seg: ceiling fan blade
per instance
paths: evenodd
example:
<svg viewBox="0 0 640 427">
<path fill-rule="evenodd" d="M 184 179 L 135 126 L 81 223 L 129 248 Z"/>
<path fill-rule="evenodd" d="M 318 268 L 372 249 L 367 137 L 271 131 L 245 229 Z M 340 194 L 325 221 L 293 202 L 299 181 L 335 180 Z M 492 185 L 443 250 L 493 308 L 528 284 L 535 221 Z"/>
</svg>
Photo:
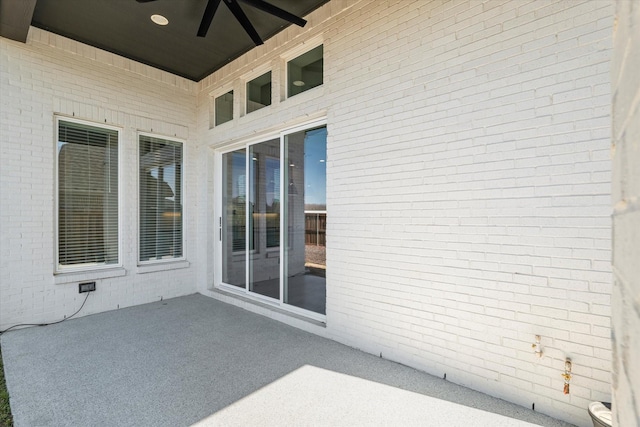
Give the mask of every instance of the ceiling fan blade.
<svg viewBox="0 0 640 427">
<path fill-rule="evenodd" d="M 205 37 L 211 24 L 211 23 L 220 3 L 220 0 L 209 0 L 202 18 L 197 34 L 198 37 Z"/>
<path fill-rule="evenodd" d="M 224 0 L 226 5 L 228 6 L 230 10 L 254 42 L 256 45 L 260 45 L 265 44 L 239 5 L 236 0 Z"/>
<path fill-rule="evenodd" d="M 256 8 L 299 26 L 304 27 L 307 21 L 282 9 L 281 9 L 262 0 L 240 0 L 243 2 Z"/>
</svg>

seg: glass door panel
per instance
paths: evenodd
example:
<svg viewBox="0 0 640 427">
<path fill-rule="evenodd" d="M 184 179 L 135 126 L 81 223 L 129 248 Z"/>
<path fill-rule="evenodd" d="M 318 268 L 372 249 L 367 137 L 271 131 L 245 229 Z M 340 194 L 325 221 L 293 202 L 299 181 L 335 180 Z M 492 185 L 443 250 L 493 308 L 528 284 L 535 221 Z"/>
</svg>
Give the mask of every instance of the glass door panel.
<svg viewBox="0 0 640 427">
<path fill-rule="evenodd" d="M 246 149 L 229 152 L 222 155 L 222 193 L 223 197 L 222 208 L 222 215 L 219 226 L 220 238 L 222 242 L 222 282 L 243 288 L 246 286 L 246 218 Z"/>
<path fill-rule="evenodd" d="M 283 299 L 285 303 L 322 314 L 326 313 L 326 242 L 325 238 L 326 226 L 326 127 L 308 130 L 290 134 L 285 136 L 284 158 L 285 172 L 284 182 L 288 185 L 283 194 L 284 203 L 283 212 L 285 226 L 283 240 L 286 244 L 284 250 L 284 262 Z"/>
<path fill-rule="evenodd" d="M 249 166 L 249 191 L 248 216 L 249 243 L 253 250 L 248 256 L 249 291 L 280 300 L 280 204 L 281 200 L 280 181 L 280 139 L 276 139 L 250 146 L 248 158 Z"/>
</svg>

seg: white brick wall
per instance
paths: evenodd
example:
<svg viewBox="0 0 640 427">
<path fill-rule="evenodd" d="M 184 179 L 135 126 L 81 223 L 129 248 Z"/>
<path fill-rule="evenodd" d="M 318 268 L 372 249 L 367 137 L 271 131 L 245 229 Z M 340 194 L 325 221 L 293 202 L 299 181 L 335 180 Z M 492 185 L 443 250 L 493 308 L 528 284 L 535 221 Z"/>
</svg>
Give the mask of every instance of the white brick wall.
<svg viewBox="0 0 640 427">
<path fill-rule="evenodd" d="M 613 223 L 613 264 L 615 275 L 612 306 L 613 318 L 613 392 L 614 426 L 640 426 L 640 325 L 640 239 L 640 144 L 640 75 L 638 71 L 640 64 L 640 9 L 637 4 L 621 0 L 617 0 L 616 7 L 612 65 L 611 69 L 613 109 L 612 149 L 613 157 L 613 200 L 614 204 Z"/>
<path fill-rule="evenodd" d="M 185 171 L 187 259 L 193 263 L 195 256 L 197 173 L 195 167 L 195 83 L 31 27 L 26 45 L 0 37 L 1 148 L 0 156 L 0 330 L 17 323 L 35 323 L 55 321 L 72 314 L 79 308 L 86 295 L 78 294 L 77 282 L 97 279 L 97 291 L 91 295 L 79 316 L 196 292 L 195 267 L 139 274 L 137 266 L 137 130 L 179 137 L 186 141 L 187 167 Z M 120 166 L 123 174 L 122 211 L 124 225 L 122 231 L 124 268 L 110 275 L 86 273 L 54 277 L 54 199 L 55 130 L 54 113 L 120 127 L 122 148 Z"/>
<path fill-rule="evenodd" d="M 313 13 L 306 28 L 291 28 L 198 83 L 198 131 L 203 144 L 213 148 L 325 113 L 328 121 L 328 168 L 327 329 L 320 333 L 343 342 L 472 387 L 580 425 L 590 425 L 586 407 L 591 400 L 610 400 L 610 257 L 610 63 L 613 6 L 607 1 L 333 1 Z M 324 39 L 325 85 L 287 100 L 276 99 L 270 107 L 209 130 L 209 93 L 227 85 L 242 89 L 241 76 L 270 63 L 275 76 L 274 93 L 279 93 L 284 64 L 280 56 L 317 36 Z M 564 357 L 572 358 L 574 369 L 570 396 L 562 394 Z M 213 270 L 200 264 L 202 293 L 212 285 Z M 207 169 L 212 183 L 213 150 L 204 149 L 200 166 Z M 538 360 L 530 349 L 536 334 L 542 335 L 543 358 Z M 202 195 L 212 209 L 215 198 L 211 188 Z M 207 258 L 214 259 L 213 242 L 209 237 Z M 212 210 L 198 211 L 203 222 Z"/>
</svg>

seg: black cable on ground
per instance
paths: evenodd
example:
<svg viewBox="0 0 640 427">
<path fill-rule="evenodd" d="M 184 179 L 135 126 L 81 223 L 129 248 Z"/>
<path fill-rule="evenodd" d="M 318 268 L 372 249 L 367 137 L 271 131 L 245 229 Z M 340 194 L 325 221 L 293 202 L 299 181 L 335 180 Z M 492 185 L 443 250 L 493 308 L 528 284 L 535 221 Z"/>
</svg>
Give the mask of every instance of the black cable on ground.
<svg viewBox="0 0 640 427">
<path fill-rule="evenodd" d="M 47 323 L 39 323 L 17 324 L 10 327 L 4 330 L 0 331 L 0 335 L 1 335 L 10 330 L 17 327 L 26 326 L 46 326 L 60 323 L 73 317 L 81 311 L 85 304 L 89 296 L 90 292 L 88 292 L 80 308 L 74 313 L 70 316 L 58 321 Z"/>
</svg>

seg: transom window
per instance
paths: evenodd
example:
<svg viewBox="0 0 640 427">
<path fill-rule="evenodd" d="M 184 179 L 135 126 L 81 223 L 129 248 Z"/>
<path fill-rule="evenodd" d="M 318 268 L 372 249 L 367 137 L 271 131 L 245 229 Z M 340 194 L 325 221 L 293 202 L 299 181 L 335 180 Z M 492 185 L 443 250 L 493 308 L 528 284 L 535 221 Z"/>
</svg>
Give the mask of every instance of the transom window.
<svg viewBox="0 0 640 427">
<path fill-rule="evenodd" d="M 271 105 L 272 91 L 271 77 L 272 73 L 270 71 L 248 82 L 246 86 L 247 100 L 246 111 L 249 113 L 265 107 Z"/>
<path fill-rule="evenodd" d="M 232 90 L 226 93 L 216 98 L 215 97 L 214 106 L 215 126 L 217 126 L 227 122 L 233 120 L 233 103 L 234 95 Z"/>
<path fill-rule="evenodd" d="M 290 97 L 298 94 L 323 84 L 323 44 L 297 57 L 287 63 L 287 80 L 288 96 Z"/>
</svg>

